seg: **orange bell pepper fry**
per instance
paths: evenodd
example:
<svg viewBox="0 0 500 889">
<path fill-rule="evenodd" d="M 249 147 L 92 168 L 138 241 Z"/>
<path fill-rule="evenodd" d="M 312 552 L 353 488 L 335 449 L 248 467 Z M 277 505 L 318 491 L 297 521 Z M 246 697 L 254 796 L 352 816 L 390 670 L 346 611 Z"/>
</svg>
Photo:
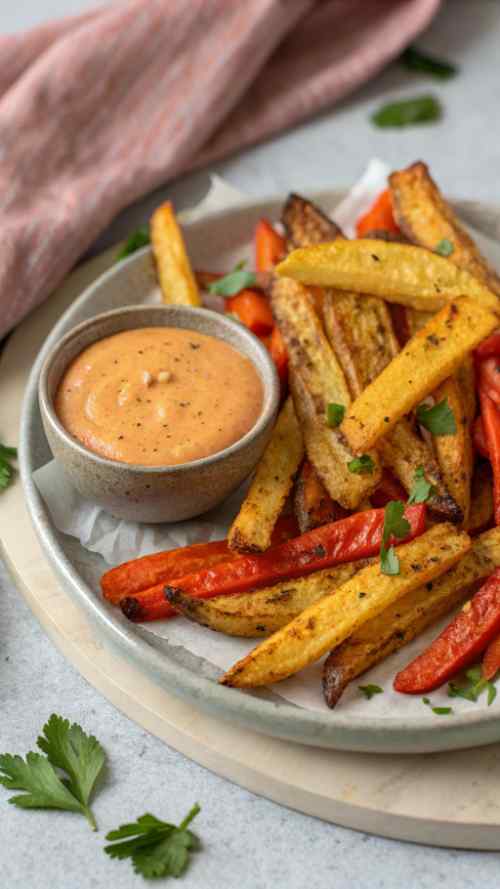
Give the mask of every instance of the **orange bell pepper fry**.
<svg viewBox="0 0 500 889">
<path fill-rule="evenodd" d="M 356 227 L 357 238 L 362 238 L 368 233 L 380 230 L 388 231 L 395 234 L 399 234 L 400 230 L 395 221 L 393 213 L 391 195 L 389 189 L 382 191 L 368 211 L 357 220 Z"/>
<path fill-rule="evenodd" d="M 495 524 L 500 526 L 500 411 L 495 403 L 484 390 L 481 386 L 480 391 L 481 414 L 486 445 L 493 472 L 493 488 Z"/>
<path fill-rule="evenodd" d="M 480 589 L 434 641 L 405 668 L 396 675 L 393 686 L 396 691 L 408 694 L 420 694 L 430 692 L 443 684 L 476 660 L 500 631 L 500 569 L 496 569 Z"/>
<path fill-rule="evenodd" d="M 255 252 L 256 270 L 260 272 L 265 272 L 272 271 L 273 267 L 284 257 L 286 250 L 285 240 L 273 227 L 267 219 L 261 219 L 257 224 L 255 232 Z"/>
<path fill-rule="evenodd" d="M 272 358 L 275 364 L 280 380 L 282 384 L 286 382 L 288 373 L 288 355 L 285 343 L 279 328 L 276 325 L 273 329 L 270 339 L 268 347 Z"/>
<path fill-rule="evenodd" d="M 244 326 L 248 328 L 256 335 L 260 337 L 268 335 L 272 332 L 274 325 L 274 320 L 269 303 L 265 297 L 258 293 L 248 288 L 233 296 L 226 299 L 226 311 L 231 314 L 236 316 Z"/>
</svg>

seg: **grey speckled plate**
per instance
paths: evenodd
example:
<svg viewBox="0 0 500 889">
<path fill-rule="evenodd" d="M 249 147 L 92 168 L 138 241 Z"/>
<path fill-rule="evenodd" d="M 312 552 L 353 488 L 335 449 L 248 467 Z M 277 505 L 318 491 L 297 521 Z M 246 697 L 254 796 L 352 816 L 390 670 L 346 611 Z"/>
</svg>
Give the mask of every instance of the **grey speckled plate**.
<svg viewBox="0 0 500 889">
<path fill-rule="evenodd" d="M 91 581 L 105 565 L 100 558 L 89 553 L 74 540 L 58 533 L 54 527 L 32 479 L 33 471 L 47 462 L 50 454 L 41 423 L 37 400 L 37 383 L 41 364 L 51 345 L 76 324 L 102 311 L 154 298 L 156 283 L 150 252 L 147 247 L 104 275 L 69 308 L 52 331 L 33 368 L 23 406 L 20 458 L 22 477 L 29 510 L 43 548 L 60 581 L 93 623 L 97 635 L 111 646 L 116 646 L 154 680 L 199 707 L 224 719 L 265 733 L 305 744 L 357 751 L 392 753 L 428 752 L 481 745 L 500 740 L 500 709 L 479 704 L 446 720 L 429 719 L 428 708 L 416 709 L 410 714 L 397 708 L 383 715 L 354 715 L 339 708 L 335 712 L 310 711 L 293 705 L 265 691 L 251 694 L 219 686 L 215 680 L 218 671 L 206 661 L 148 631 L 129 623 L 94 592 Z M 241 204 L 235 208 L 213 214 L 191 223 L 185 228 L 189 251 L 196 267 L 210 270 L 227 268 L 232 253 L 239 258 L 248 253 L 248 237 L 260 215 L 278 218 L 281 200 L 273 199 Z M 498 225 L 500 213 L 496 207 L 461 204 L 462 211 L 471 209 L 471 220 L 483 231 Z M 345 193 L 328 191 L 312 197 L 330 211 Z M 481 239 L 481 245 L 498 266 L 500 257 L 499 246 Z"/>
</svg>

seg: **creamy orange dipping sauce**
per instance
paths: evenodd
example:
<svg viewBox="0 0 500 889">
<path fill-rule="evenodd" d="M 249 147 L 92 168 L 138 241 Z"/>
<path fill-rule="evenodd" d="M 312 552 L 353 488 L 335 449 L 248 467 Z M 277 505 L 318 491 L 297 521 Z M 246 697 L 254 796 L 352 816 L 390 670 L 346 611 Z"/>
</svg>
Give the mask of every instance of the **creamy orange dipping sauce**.
<svg viewBox="0 0 500 889">
<path fill-rule="evenodd" d="M 150 466 L 180 464 L 214 454 L 237 441 L 253 427 L 262 410 L 263 396 L 261 380 L 252 362 L 232 347 L 219 339 L 189 330 L 151 327 L 127 331 L 105 338 L 86 348 L 71 364 L 64 374 L 56 394 L 55 408 L 60 421 L 67 431 L 90 450 L 104 457 L 123 462 Z"/>
</svg>

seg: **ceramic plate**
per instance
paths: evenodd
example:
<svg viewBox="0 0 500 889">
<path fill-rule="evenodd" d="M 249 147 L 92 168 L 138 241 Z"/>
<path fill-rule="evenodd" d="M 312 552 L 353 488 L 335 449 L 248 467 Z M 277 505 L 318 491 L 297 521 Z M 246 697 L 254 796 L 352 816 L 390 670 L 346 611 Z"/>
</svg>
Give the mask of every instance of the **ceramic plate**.
<svg viewBox="0 0 500 889">
<path fill-rule="evenodd" d="M 131 624 L 99 596 L 96 579 L 106 566 L 102 558 L 86 550 L 74 539 L 61 534 L 56 530 L 33 481 L 33 472 L 51 458 L 41 423 L 37 400 L 37 383 L 41 364 L 50 347 L 75 325 L 102 311 L 159 298 L 150 249 L 145 248 L 98 279 L 63 315 L 48 338 L 33 368 L 23 406 L 20 459 L 23 484 L 31 517 L 44 550 L 61 583 L 92 622 L 96 636 L 111 646 L 116 646 L 151 678 L 198 707 L 229 721 L 272 735 L 305 744 L 358 751 L 392 753 L 435 751 L 487 744 L 500 739 L 500 695 L 489 709 L 482 700 L 474 705 L 461 701 L 451 718 L 435 717 L 421 701 L 400 696 L 379 695 L 361 712 L 348 703 L 334 711 L 310 710 L 288 702 L 274 692 L 264 691 L 246 693 L 219 686 L 215 680 L 220 672 L 207 657 L 196 656 L 183 645 L 170 642 L 147 629 Z M 262 215 L 277 219 L 282 201 L 276 199 L 240 204 L 235 208 L 208 215 L 185 226 L 187 245 L 195 267 L 210 270 L 227 269 L 235 259 L 250 255 L 249 235 Z M 500 213 L 495 207 L 475 204 L 470 207 L 481 229 L 498 224 Z M 421 639 L 390 659 L 391 674 L 423 645 Z M 329 212 L 345 193 L 329 191 L 311 196 Z M 500 249 L 492 242 L 480 237 L 481 248 L 500 266 Z M 362 682 L 377 681 L 377 667 Z"/>
</svg>

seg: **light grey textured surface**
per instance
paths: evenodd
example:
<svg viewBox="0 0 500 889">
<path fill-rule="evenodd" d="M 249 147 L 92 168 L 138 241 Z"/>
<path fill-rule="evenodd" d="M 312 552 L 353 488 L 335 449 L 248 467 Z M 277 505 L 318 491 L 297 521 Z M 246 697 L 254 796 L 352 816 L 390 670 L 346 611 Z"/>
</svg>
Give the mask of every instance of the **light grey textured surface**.
<svg viewBox="0 0 500 889">
<path fill-rule="evenodd" d="M 204 807 L 196 826 L 206 846 L 180 885 L 190 889 L 264 889 L 268 887 L 358 889 L 433 889 L 438 886 L 452 889 L 498 884 L 498 854 L 445 851 L 380 840 L 329 825 L 276 806 L 214 776 L 139 729 L 96 694 L 50 644 L 0 566 L 0 749 L 23 753 L 32 747 L 44 719 L 55 709 L 96 733 L 110 754 L 111 772 L 94 808 L 103 831 L 95 836 L 77 816 L 54 813 L 29 813 L 6 808 L 0 787 L 0 882 L 3 889 L 85 889 L 114 885 L 127 889 L 142 885 L 126 863 L 108 862 L 101 850 L 104 831 L 147 810 L 169 819 L 181 818 L 196 799 Z M 497 54 L 500 36 L 500 8 L 496 0 L 450 0 L 421 44 L 458 60 L 463 68 L 459 78 L 442 86 L 392 68 L 333 112 L 219 166 L 216 171 L 250 194 L 347 184 L 358 175 L 368 157 L 377 154 L 397 166 L 419 157 L 428 161 L 444 189 L 459 196 L 498 199 L 499 87 Z M 369 112 L 387 97 L 431 90 L 441 95 L 447 111 L 443 123 L 433 127 L 378 131 L 368 124 Z M 154 195 L 121 216 L 99 244 L 110 243 L 147 216 L 151 207 L 166 193 L 182 208 L 196 201 L 207 188 L 208 176 L 202 171 Z M 96 5 L 88 0 L 22 0 L 0 6 L 0 31 L 16 30 L 55 14 L 75 12 Z"/>
</svg>

